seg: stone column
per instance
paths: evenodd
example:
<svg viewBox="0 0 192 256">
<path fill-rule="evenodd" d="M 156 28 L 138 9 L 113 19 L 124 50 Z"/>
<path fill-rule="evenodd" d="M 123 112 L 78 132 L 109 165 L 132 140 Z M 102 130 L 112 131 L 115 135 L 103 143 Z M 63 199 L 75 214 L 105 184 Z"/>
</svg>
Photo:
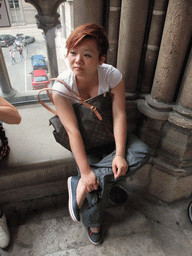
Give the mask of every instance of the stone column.
<svg viewBox="0 0 192 256">
<path fill-rule="evenodd" d="M 3 53 L 0 45 L 0 85 L 3 95 L 4 98 L 6 98 L 14 96 L 16 94 L 16 90 L 12 88 L 9 77 L 7 69 L 4 58 Z"/>
<path fill-rule="evenodd" d="M 155 100 L 163 102 L 168 103 L 172 102 L 174 97 L 177 86 L 184 61 L 192 31 L 192 4 L 191 0 L 170 0 L 169 2 L 165 24 L 161 45 L 157 65 L 155 76 L 152 89 L 151 96 Z"/>
<path fill-rule="evenodd" d="M 143 106 L 139 105 L 140 111 L 148 117 L 147 121 L 142 130 L 145 140 L 152 144 L 153 148 L 159 149 L 154 153 L 153 164 L 150 177 L 150 183 L 148 188 L 148 192 L 158 198 L 166 202 L 170 203 L 190 196 L 192 189 L 192 167 L 191 156 L 192 152 L 191 147 L 192 138 L 191 111 L 191 100 L 190 96 L 192 91 L 189 85 L 191 81 L 191 69 L 189 68 L 191 64 L 191 54 L 185 72 L 182 84 L 179 84 L 185 64 L 192 32 L 192 4 L 191 0 L 171 0 L 169 1 L 162 40 L 151 95 L 147 97 L 145 103 L 143 100 Z M 177 105 L 174 104 L 177 97 Z M 177 93 L 180 88 L 180 94 Z"/>
<path fill-rule="evenodd" d="M 112 0 L 110 1 L 109 14 L 108 31 L 109 45 L 109 49 L 107 57 L 107 63 L 112 65 L 115 66 L 116 66 L 117 60 L 117 52 L 118 46 L 119 30 L 120 18 L 121 4 L 121 0 Z"/>
<path fill-rule="evenodd" d="M 163 136 L 160 148 L 158 154 L 158 158 L 154 159 L 154 166 L 151 173 L 151 180 L 150 184 L 149 189 L 150 194 L 154 195 L 164 201 L 168 202 L 172 202 L 180 199 L 189 197 L 192 192 L 192 122 L 192 53 L 192 49 L 189 57 L 187 66 L 182 81 L 179 95 L 177 100 L 177 104 L 173 108 L 174 111 L 169 114 L 168 121 L 163 129 Z"/>
<path fill-rule="evenodd" d="M 124 77 L 126 88 L 126 92 L 134 95 L 136 94 L 138 75 L 143 44 L 144 37 L 147 18 L 149 5 L 149 0 L 142 0 L 132 1 L 122 0 L 121 13 L 120 24 L 119 41 L 118 48 L 117 67 L 122 73 Z"/>
<path fill-rule="evenodd" d="M 55 32 L 55 28 L 51 28 L 53 29 L 49 29 L 45 34 L 46 40 L 46 46 L 48 59 L 50 75 L 51 78 L 56 78 L 58 75 L 58 69 L 57 58 L 56 47 L 55 40 L 56 36 Z"/>
<path fill-rule="evenodd" d="M 146 96 L 146 101 L 139 100 L 138 108 L 142 113 L 148 117 L 147 121 L 144 125 L 142 130 L 142 137 L 144 141 L 148 141 L 155 152 L 161 142 L 161 136 L 162 128 L 169 116 L 170 111 L 172 111 L 172 106 L 183 66 L 192 32 L 192 7 L 191 0 L 170 0 L 169 3 L 164 28 L 158 59 L 154 80 L 151 95 Z M 148 140 L 148 134 L 149 132 L 154 135 L 153 139 Z M 157 126 L 156 121 L 160 124 Z"/>
<path fill-rule="evenodd" d="M 148 40 L 147 45 L 145 45 L 146 50 L 144 63 L 141 78 L 141 83 L 140 89 L 142 93 L 150 93 L 153 82 L 154 75 L 160 46 L 162 35 L 164 24 L 166 13 L 168 2 L 168 0 L 155 0 L 153 9 L 152 14 L 151 23 L 150 27 Z"/>
<path fill-rule="evenodd" d="M 192 119 L 191 121 L 192 115 L 192 47 L 190 53 L 188 60 L 188 61 L 183 78 L 181 85 L 178 101 L 176 106 L 173 107 L 174 111 L 169 116 L 169 121 L 175 124 L 184 128 L 187 128 L 192 129 Z M 175 112 L 176 113 L 177 111 L 178 115 L 177 117 L 182 116 L 183 121 L 179 118 L 176 118 Z"/>
<path fill-rule="evenodd" d="M 149 0 L 142 0 L 132 1 L 122 0 L 121 9 L 120 26 L 118 47 L 117 62 L 117 67 L 122 73 L 124 78 L 126 90 L 126 106 L 128 129 L 130 131 L 136 131 L 137 124 L 139 120 L 138 117 L 137 103 L 135 100 L 137 97 L 137 85 L 139 69 L 145 30 L 148 12 L 149 4 Z"/>
<path fill-rule="evenodd" d="M 66 38 L 68 38 L 71 33 L 74 29 L 74 5 L 72 1 L 66 1 L 65 4 L 65 18 L 66 34 Z"/>
<path fill-rule="evenodd" d="M 98 25 L 102 25 L 103 5 L 103 0 L 92 1 L 86 0 L 73 0 L 74 10 L 74 28 L 86 23 L 94 23 Z"/>
<path fill-rule="evenodd" d="M 60 10 L 61 24 L 61 34 L 62 38 L 66 38 L 66 25 L 65 10 L 65 3 L 62 3 L 60 6 Z"/>
<path fill-rule="evenodd" d="M 46 41 L 47 51 L 49 66 L 50 76 L 53 77 L 57 77 L 58 75 L 58 69 L 56 52 L 55 41 L 55 28 L 61 26 L 60 23 L 59 19 L 60 15 L 56 12 L 60 4 L 64 2 L 64 0 L 51 0 L 47 1 L 35 0 L 25 0 L 25 2 L 27 2 L 31 4 L 36 8 L 38 12 L 35 16 L 35 17 L 37 21 L 37 26 L 38 28 L 43 30 L 46 37 Z"/>
</svg>

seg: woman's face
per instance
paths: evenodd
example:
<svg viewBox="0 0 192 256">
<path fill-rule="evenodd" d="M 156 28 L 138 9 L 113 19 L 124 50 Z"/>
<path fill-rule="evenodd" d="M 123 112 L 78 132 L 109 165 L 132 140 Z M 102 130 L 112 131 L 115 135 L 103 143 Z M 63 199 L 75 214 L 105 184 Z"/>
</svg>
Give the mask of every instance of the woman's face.
<svg viewBox="0 0 192 256">
<path fill-rule="evenodd" d="M 99 59 L 99 52 L 97 46 L 97 45 L 94 39 L 84 39 L 75 47 L 70 50 L 68 55 L 68 59 L 70 67 L 74 73 L 76 77 L 89 78 L 94 77 L 97 73 L 97 66 L 103 64 L 105 57 L 101 57 L 101 59 Z"/>
</svg>

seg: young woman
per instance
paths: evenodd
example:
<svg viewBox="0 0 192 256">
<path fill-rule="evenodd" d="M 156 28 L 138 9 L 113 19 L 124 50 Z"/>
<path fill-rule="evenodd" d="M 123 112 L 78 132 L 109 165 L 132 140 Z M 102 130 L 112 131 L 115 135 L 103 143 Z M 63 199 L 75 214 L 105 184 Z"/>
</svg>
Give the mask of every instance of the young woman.
<svg viewBox="0 0 192 256">
<path fill-rule="evenodd" d="M 84 145 L 78 126 L 78 123 L 72 105 L 75 101 L 63 96 L 55 91 L 53 97 L 58 115 L 68 134 L 72 152 L 75 158 L 78 168 L 78 176 L 68 178 L 69 202 L 69 211 L 72 218 L 75 222 L 80 221 L 80 209 L 83 208 L 82 216 L 82 220 L 87 229 L 89 239 L 94 244 L 99 244 L 101 241 L 101 226 L 107 201 L 113 186 L 131 174 L 148 161 L 149 157 L 149 150 L 146 145 L 133 136 L 129 136 L 127 140 L 127 127 L 125 105 L 125 90 L 122 75 L 117 69 L 110 65 L 104 64 L 109 46 L 108 39 L 103 28 L 94 24 L 85 24 L 75 29 L 69 37 L 66 43 L 68 60 L 70 66 L 70 70 L 64 71 L 58 78 L 63 80 L 67 84 L 77 93 L 85 99 L 91 98 L 110 90 L 113 94 L 112 106 L 113 120 L 113 130 L 115 141 L 115 145 L 92 150 L 92 153 L 87 154 Z M 71 94 L 61 82 L 55 81 L 53 88 L 70 95 Z M 137 153 L 137 157 L 133 157 L 135 149 Z M 86 197 L 88 202 L 83 205 Z"/>
</svg>

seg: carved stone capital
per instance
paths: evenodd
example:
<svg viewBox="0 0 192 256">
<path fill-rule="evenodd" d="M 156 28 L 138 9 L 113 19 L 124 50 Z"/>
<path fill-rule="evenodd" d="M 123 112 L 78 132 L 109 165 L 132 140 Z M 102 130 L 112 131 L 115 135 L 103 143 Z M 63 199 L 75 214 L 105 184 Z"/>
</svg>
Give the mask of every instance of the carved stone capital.
<svg viewBox="0 0 192 256">
<path fill-rule="evenodd" d="M 49 0 L 45 1 L 41 0 L 25 0 L 25 2 L 32 4 L 36 9 L 38 13 L 35 15 L 37 22 L 37 27 L 40 29 L 44 29 L 42 30 L 46 33 L 49 30 L 57 26 L 60 22 L 58 18 L 60 17 L 59 13 L 57 13 L 58 6 L 63 2 L 65 2 L 65 0 Z"/>
<path fill-rule="evenodd" d="M 59 24 L 60 24 L 60 23 L 59 19 L 58 21 L 59 15 L 57 12 L 57 17 L 54 16 L 54 17 L 42 15 L 40 14 L 36 14 L 35 16 L 38 29 L 44 29 L 42 30 L 46 33 L 49 29 L 50 30 L 55 27 Z"/>
</svg>

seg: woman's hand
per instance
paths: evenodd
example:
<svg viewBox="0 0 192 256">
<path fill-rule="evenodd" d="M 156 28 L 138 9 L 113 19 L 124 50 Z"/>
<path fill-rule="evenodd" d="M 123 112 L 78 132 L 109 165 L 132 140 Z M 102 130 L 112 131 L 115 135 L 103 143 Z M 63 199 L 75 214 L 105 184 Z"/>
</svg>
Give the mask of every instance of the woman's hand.
<svg viewBox="0 0 192 256">
<path fill-rule="evenodd" d="M 91 169 L 90 171 L 82 174 L 81 172 L 81 175 L 82 183 L 84 187 L 84 191 L 87 193 L 93 191 L 93 190 L 97 190 L 98 188 L 99 183 L 93 171 Z"/>
<path fill-rule="evenodd" d="M 114 178 L 116 179 L 121 176 L 125 175 L 128 169 L 128 164 L 125 158 L 122 156 L 117 155 L 117 156 L 114 157 L 112 165 L 112 169 L 114 174 Z"/>
</svg>

